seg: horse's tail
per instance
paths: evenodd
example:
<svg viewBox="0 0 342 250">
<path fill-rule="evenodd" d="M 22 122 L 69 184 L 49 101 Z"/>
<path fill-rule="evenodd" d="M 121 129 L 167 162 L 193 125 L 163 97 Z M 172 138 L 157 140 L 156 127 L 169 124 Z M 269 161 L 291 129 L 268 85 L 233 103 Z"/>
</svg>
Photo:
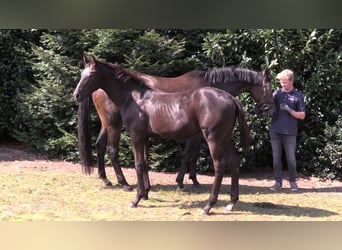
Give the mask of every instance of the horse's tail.
<svg viewBox="0 0 342 250">
<path fill-rule="evenodd" d="M 240 140 L 241 146 L 244 151 L 247 151 L 251 143 L 251 139 L 249 126 L 248 126 L 245 115 L 243 107 L 240 101 L 235 98 L 233 98 L 236 104 L 237 108 L 237 115 L 239 124 L 240 136 Z"/>
<path fill-rule="evenodd" d="M 82 168 L 83 173 L 90 175 L 93 171 L 92 147 L 91 140 L 92 136 L 91 135 L 91 124 L 90 113 L 91 97 L 87 97 L 83 101 L 79 103 L 78 110 L 78 144 L 80 157 Z"/>
</svg>

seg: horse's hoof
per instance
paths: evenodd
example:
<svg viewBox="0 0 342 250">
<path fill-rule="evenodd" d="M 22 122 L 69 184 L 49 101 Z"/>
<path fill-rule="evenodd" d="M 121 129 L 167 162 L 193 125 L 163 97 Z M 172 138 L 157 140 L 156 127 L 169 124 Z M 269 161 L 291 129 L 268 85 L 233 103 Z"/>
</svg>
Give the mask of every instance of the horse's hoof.
<svg viewBox="0 0 342 250">
<path fill-rule="evenodd" d="M 177 189 L 175 190 L 182 192 L 186 191 L 185 190 L 184 185 L 183 187 L 177 186 Z"/>
<path fill-rule="evenodd" d="M 191 185 L 195 188 L 202 188 L 202 185 L 199 183 L 193 183 L 193 185 Z"/>
<path fill-rule="evenodd" d="M 138 207 L 137 204 L 136 204 L 133 202 L 132 201 L 129 205 L 130 208 L 137 208 Z"/>
<path fill-rule="evenodd" d="M 123 190 L 127 192 L 131 192 L 133 189 L 131 186 L 127 185 L 123 185 Z"/>
<path fill-rule="evenodd" d="M 112 189 L 113 188 L 113 184 L 109 181 L 105 182 L 104 181 L 104 185 L 103 188 L 106 189 Z"/>
<path fill-rule="evenodd" d="M 177 191 L 183 191 L 184 189 L 184 184 L 179 182 L 177 182 Z"/>
<path fill-rule="evenodd" d="M 227 211 L 233 211 L 235 204 L 231 203 L 227 205 L 226 208 Z"/>
<path fill-rule="evenodd" d="M 205 208 L 204 207 L 201 211 L 201 215 L 210 215 L 209 210 L 208 210 Z"/>
<path fill-rule="evenodd" d="M 104 187 L 106 188 L 110 187 L 109 188 L 113 187 L 113 184 L 108 180 L 103 180 L 104 184 Z"/>
</svg>

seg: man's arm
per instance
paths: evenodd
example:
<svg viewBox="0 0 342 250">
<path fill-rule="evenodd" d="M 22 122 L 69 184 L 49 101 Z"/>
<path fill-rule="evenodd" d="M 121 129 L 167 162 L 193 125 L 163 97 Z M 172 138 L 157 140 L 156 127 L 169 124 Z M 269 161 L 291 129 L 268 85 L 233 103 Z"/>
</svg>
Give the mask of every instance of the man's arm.
<svg viewBox="0 0 342 250">
<path fill-rule="evenodd" d="M 306 114 L 305 113 L 304 111 L 295 111 L 288 106 L 287 104 L 283 103 L 280 104 L 280 109 L 286 111 L 292 116 L 297 119 L 303 120 L 304 119 Z"/>
</svg>

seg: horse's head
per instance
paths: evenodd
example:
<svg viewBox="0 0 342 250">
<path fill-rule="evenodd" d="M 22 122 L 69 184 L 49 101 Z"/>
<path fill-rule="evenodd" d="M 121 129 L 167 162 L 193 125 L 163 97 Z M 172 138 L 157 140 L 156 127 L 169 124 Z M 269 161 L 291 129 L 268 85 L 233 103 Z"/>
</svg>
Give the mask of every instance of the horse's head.
<svg viewBox="0 0 342 250">
<path fill-rule="evenodd" d="M 100 88 L 100 84 L 102 80 L 101 74 L 99 74 L 96 59 L 92 56 L 89 58 L 85 56 L 84 55 L 83 59 L 85 67 L 81 74 L 81 78 L 73 94 L 74 97 L 77 102 L 80 102 L 91 95 L 91 93 L 99 88 Z"/>
<path fill-rule="evenodd" d="M 257 84 L 257 87 L 253 89 L 251 93 L 257 104 L 256 105 L 255 112 L 260 115 L 268 117 L 272 117 L 276 110 L 276 109 L 273 97 L 272 85 L 272 81 L 268 70 L 264 70 L 260 73 L 261 75 L 261 80 L 260 84 Z"/>
</svg>

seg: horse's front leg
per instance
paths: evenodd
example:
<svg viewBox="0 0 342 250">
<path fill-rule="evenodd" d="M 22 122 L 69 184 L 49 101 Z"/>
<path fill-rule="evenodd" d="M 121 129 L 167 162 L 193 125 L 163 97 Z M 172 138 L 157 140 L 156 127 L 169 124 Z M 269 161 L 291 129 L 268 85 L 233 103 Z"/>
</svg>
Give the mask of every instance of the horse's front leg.
<svg viewBox="0 0 342 250">
<path fill-rule="evenodd" d="M 227 211 L 232 211 L 234 208 L 236 203 L 239 199 L 239 174 L 240 162 L 240 158 L 233 144 L 231 144 L 230 149 L 228 155 L 232 156 L 228 159 L 227 160 L 229 169 L 230 167 L 231 177 L 231 190 L 230 201 L 226 208 Z"/>
<path fill-rule="evenodd" d="M 201 134 L 198 134 L 186 140 L 186 146 L 184 151 L 183 158 L 177 177 L 176 176 L 177 188 L 179 190 L 183 190 L 184 188 L 184 178 L 186 171 L 186 170 L 189 165 L 189 179 L 191 179 L 193 183 L 193 186 L 196 187 L 200 186 L 200 184 L 197 179 L 196 174 L 196 164 L 200 148 L 200 144 L 203 138 Z"/>
<path fill-rule="evenodd" d="M 106 150 L 107 142 L 107 132 L 105 128 L 101 127 L 101 128 L 100 132 L 96 141 L 96 147 L 98 166 L 98 175 L 100 179 L 104 182 L 105 186 L 112 186 L 112 184 L 107 178 L 105 170 L 105 166 L 104 159 Z"/>
<path fill-rule="evenodd" d="M 141 199 L 145 197 L 145 198 L 148 197 L 148 192 L 146 192 L 146 186 L 150 184 L 145 185 L 145 179 L 149 177 L 146 175 L 147 171 L 148 171 L 146 166 L 145 155 L 145 141 L 141 140 L 137 140 L 134 138 L 132 138 L 132 147 L 134 156 L 136 173 L 137 175 L 137 194 L 135 198 L 131 203 L 130 206 L 133 207 L 137 207 L 138 204 Z M 149 179 L 148 182 L 149 183 Z"/>
<path fill-rule="evenodd" d="M 177 185 L 177 190 L 184 190 L 184 178 L 186 171 L 187 168 L 190 163 L 191 154 L 190 153 L 188 148 L 189 146 L 188 139 L 186 142 L 186 147 L 184 152 L 183 157 L 180 168 L 179 169 L 176 179 Z"/>
<path fill-rule="evenodd" d="M 122 186 L 124 191 L 131 191 L 133 190 L 131 186 L 128 183 L 122 171 L 119 160 L 119 144 L 121 132 L 122 125 L 121 122 L 117 121 L 115 127 L 113 123 L 111 127 L 108 127 L 108 140 L 107 151 L 110 157 L 111 162 L 115 172 L 117 178 L 118 184 Z"/>
<path fill-rule="evenodd" d="M 189 179 L 191 179 L 194 187 L 199 187 L 201 186 L 197 179 L 196 169 L 196 165 L 199 153 L 202 140 L 202 134 L 201 136 L 196 138 L 195 142 L 196 142 L 191 151 L 191 156 L 189 168 Z"/>
</svg>

